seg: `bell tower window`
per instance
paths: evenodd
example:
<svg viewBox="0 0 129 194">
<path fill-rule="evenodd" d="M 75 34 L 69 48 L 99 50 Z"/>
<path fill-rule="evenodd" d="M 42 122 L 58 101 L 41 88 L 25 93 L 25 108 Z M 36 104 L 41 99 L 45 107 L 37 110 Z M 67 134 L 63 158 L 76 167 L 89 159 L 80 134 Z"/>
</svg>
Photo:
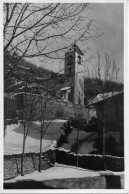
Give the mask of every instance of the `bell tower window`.
<svg viewBox="0 0 129 194">
<path fill-rule="evenodd" d="M 73 63 L 73 56 L 71 55 L 69 55 L 68 60 L 68 64 L 70 67 Z"/>
<path fill-rule="evenodd" d="M 69 67 L 69 74 L 71 74 L 71 67 Z"/>
<path fill-rule="evenodd" d="M 81 64 L 81 56 L 79 54 L 78 59 L 78 64 L 82 65 Z"/>
</svg>

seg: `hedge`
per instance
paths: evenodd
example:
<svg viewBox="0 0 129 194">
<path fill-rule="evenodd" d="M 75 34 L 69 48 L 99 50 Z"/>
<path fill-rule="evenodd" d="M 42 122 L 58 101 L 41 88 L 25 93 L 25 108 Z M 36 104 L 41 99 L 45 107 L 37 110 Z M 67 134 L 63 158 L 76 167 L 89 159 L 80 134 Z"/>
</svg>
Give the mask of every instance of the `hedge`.
<svg viewBox="0 0 129 194">
<path fill-rule="evenodd" d="M 78 154 L 78 167 L 83 167 L 81 168 L 96 170 L 103 170 L 120 171 L 124 171 L 124 159 L 123 157 L 119 157 L 107 155 L 103 156 L 102 155 L 88 154 Z M 58 163 L 75 166 L 77 165 L 77 156 L 76 154 L 69 151 L 67 151 L 63 149 L 55 149 L 56 161 Z"/>
</svg>

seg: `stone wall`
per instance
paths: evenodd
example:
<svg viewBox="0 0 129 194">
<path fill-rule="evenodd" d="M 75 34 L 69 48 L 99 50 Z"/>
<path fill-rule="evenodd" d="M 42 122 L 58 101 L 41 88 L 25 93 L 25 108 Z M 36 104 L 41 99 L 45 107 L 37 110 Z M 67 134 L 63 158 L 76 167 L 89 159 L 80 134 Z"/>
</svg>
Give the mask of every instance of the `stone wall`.
<svg viewBox="0 0 129 194">
<path fill-rule="evenodd" d="M 97 177 L 92 177 L 76 178 L 59 179 L 57 179 L 42 181 L 43 186 L 50 189 L 106 189 L 106 180 L 104 176 L 103 177 L 101 176 L 95 176 Z"/>
<path fill-rule="evenodd" d="M 78 167 L 84 168 L 84 169 L 101 170 L 121 171 L 124 171 L 124 158 L 122 157 L 118 157 L 109 155 L 105 155 L 105 157 L 101 156 L 103 155 L 87 154 L 78 154 Z M 56 158 L 56 162 L 59 163 L 68 165 L 77 166 L 77 156 L 76 154 L 69 151 L 69 152 L 63 149 L 57 149 L 55 150 Z"/>
<path fill-rule="evenodd" d="M 59 179 L 45 180 L 41 181 L 31 180 L 21 180 L 14 182 L 4 182 L 4 189 L 44 189 L 124 189 L 124 175 L 104 175 L 102 176 L 87 177 L 79 178 L 73 178 Z"/>
<path fill-rule="evenodd" d="M 13 178 L 19 175 L 21 171 L 21 154 L 16 154 L 14 155 L 5 155 L 4 158 L 4 178 L 5 180 Z M 24 168 L 23 170 L 24 174 L 32 173 L 33 171 L 38 170 L 39 160 L 39 154 L 37 153 L 26 153 L 24 157 Z M 42 154 L 42 157 L 41 170 L 44 170 L 50 168 L 51 164 L 55 162 L 55 155 L 53 151 L 49 150 Z"/>
<path fill-rule="evenodd" d="M 84 154 L 78 154 L 78 167 L 85 168 L 83 169 L 101 170 L 122 171 L 124 171 L 124 158 L 122 157 L 108 156 L 107 154 L 104 158 L 102 155 Z M 42 153 L 42 165 L 41 169 L 44 170 L 50 168 L 52 164 L 56 162 L 62 164 L 70 165 L 73 166 L 77 166 L 77 158 L 76 154 L 70 152 L 63 149 L 50 149 Z M 13 178 L 19 175 L 21 171 L 21 157 L 20 153 L 15 155 L 5 155 L 4 158 L 4 178 L 5 180 Z M 27 153 L 25 154 L 24 165 L 24 174 L 32 173 L 33 171 L 38 170 L 39 158 L 39 154 L 37 153 Z"/>
</svg>

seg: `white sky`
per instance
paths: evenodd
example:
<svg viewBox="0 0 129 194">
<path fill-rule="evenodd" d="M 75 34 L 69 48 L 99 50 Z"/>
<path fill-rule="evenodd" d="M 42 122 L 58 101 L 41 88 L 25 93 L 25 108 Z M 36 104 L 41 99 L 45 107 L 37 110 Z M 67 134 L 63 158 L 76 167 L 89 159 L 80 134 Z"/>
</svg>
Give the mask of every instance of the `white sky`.
<svg viewBox="0 0 129 194">
<path fill-rule="evenodd" d="M 123 80 L 123 74 L 124 58 L 124 54 L 123 50 L 124 46 L 124 38 L 123 40 L 124 32 L 124 13 L 123 11 L 124 7 L 122 3 L 91 3 L 90 6 L 89 12 L 89 16 L 95 20 L 95 26 L 94 31 L 100 33 L 104 32 L 104 35 L 99 38 L 94 39 L 96 40 L 92 40 L 85 42 L 82 46 L 82 44 L 78 42 L 77 44 L 80 48 L 82 50 L 87 48 L 88 47 L 90 49 L 85 55 L 86 60 L 88 58 L 92 55 L 96 56 L 98 50 L 100 52 L 102 59 L 101 63 L 102 62 L 103 64 L 104 57 L 104 53 L 108 54 L 112 60 L 114 59 L 117 65 L 120 69 L 119 75 L 120 79 L 120 81 Z M 39 62 L 38 63 L 36 59 L 35 63 L 39 66 L 39 65 L 57 72 L 61 67 L 61 70 L 64 66 L 64 60 L 58 60 L 46 61 L 45 63 Z M 89 67 L 92 65 L 88 62 L 85 66 Z M 93 63 L 96 61 L 92 61 Z"/>
</svg>

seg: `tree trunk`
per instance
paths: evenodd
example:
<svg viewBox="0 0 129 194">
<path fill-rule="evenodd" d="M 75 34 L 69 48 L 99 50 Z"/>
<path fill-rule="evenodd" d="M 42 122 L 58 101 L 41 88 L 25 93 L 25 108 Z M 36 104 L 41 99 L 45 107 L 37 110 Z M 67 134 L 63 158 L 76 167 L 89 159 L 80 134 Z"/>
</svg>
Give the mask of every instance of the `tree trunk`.
<svg viewBox="0 0 129 194">
<path fill-rule="evenodd" d="M 105 124 L 103 127 L 103 157 L 105 154 Z"/>
<path fill-rule="evenodd" d="M 76 150 L 77 158 L 77 168 L 78 166 L 78 153 L 79 141 L 79 128 L 77 124 L 77 152 Z"/>
<path fill-rule="evenodd" d="M 25 149 L 26 137 L 25 138 L 26 125 L 24 125 L 24 129 L 23 142 L 22 154 L 21 161 L 21 176 L 24 176 L 23 167 L 24 169 L 24 157 Z"/>
<path fill-rule="evenodd" d="M 43 136 L 44 122 L 44 116 L 45 112 L 43 111 L 43 107 L 42 98 L 41 101 L 41 125 L 40 138 L 40 147 L 39 160 L 39 172 L 41 172 L 41 168 L 42 156 L 42 142 Z"/>
<path fill-rule="evenodd" d="M 27 124 L 26 119 L 27 121 L 26 116 L 27 116 L 26 113 L 27 109 L 26 111 L 27 106 L 27 102 L 25 101 L 27 101 L 26 92 L 27 87 L 27 83 L 26 81 L 25 91 L 24 102 L 24 106 L 23 111 L 24 109 L 23 113 L 24 111 L 23 122 L 24 131 L 23 138 L 23 145 L 22 150 L 21 165 L 21 176 L 24 176 L 23 168 L 24 166 L 24 157 L 25 149 L 26 135 L 26 130 Z"/>
<path fill-rule="evenodd" d="M 106 106 L 104 101 L 104 105 L 103 116 L 103 156 L 104 166 L 104 170 L 106 170 L 106 166 L 105 157 L 105 150 L 106 140 L 105 142 L 106 134 L 106 125 L 105 127 L 106 123 L 105 125 L 106 120 L 104 119 L 106 119 L 105 116 L 105 112 Z"/>
<path fill-rule="evenodd" d="M 42 134 L 41 132 L 40 139 L 40 147 L 39 160 L 39 172 L 41 172 L 41 168 L 42 156 Z"/>
<path fill-rule="evenodd" d="M 79 130 L 78 121 L 76 125 L 77 131 L 77 148 L 76 152 L 77 158 L 77 168 L 78 166 L 78 154 L 79 140 Z M 76 117 L 78 120 L 78 110 L 79 106 L 78 108 L 79 105 L 77 105 L 76 110 Z"/>
</svg>

